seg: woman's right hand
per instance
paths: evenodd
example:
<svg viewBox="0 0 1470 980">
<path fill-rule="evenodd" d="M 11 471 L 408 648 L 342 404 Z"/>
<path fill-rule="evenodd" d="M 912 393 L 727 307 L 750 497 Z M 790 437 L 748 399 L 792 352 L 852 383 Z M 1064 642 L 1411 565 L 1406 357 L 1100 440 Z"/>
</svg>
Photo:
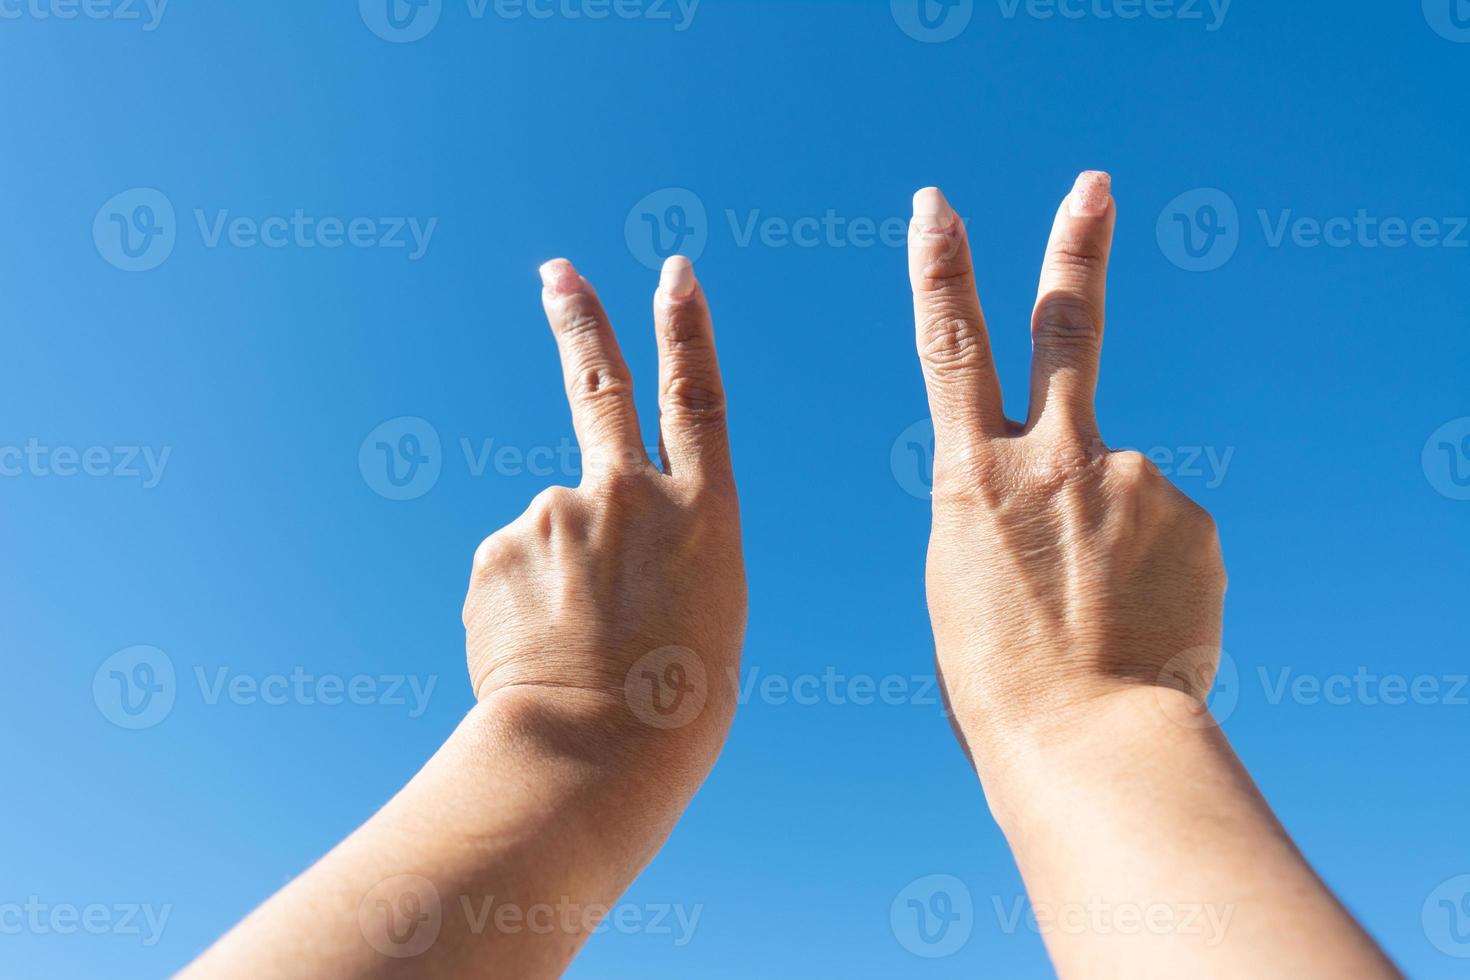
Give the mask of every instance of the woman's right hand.
<svg viewBox="0 0 1470 980">
<path fill-rule="evenodd" d="M 910 263 L 918 343 L 935 429 L 934 517 L 926 581 L 939 663 L 957 721 L 969 741 L 993 741 L 1039 725 L 1065 724 L 1069 710 L 1123 688 L 1161 684 L 1201 696 L 1208 690 L 1218 657 L 1225 575 L 1211 516 L 1171 485 L 1151 462 L 1136 452 L 1109 452 L 1101 440 L 1093 406 L 1102 337 L 1107 265 L 1115 215 L 1108 174 L 1084 172 L 1055 216 L 1031 327 L 1034 348 L 1029 415 L 1023 424 L 1006 419 L 963 225 L 937 188 L 916 193 Z"/>
<path fill-rule="evenodd" d="M 1034 352 L 1028 418 L 1019 424 L 1005 418 L 962 224 L 935 188 L 917 193 L 910 256 L 918 339 L 935 427 L 934 512 L 927 581 L 939 665 L 956 723 L 1024 878 L 1059 976 L 1193 976 L 1396 977 L 1397 971 L 1307 865 L 1258 792 L 1203 704 L 1218 664 L 1225 577 L 1213 521 L 1136 452 L 1109 452 L 1102 444 L 1093 409 L 1102 335 L 1106 271 L 1115 211 L 1106 174 L 1084 173 L 1058 212 L 1046 253 L 1032 326 Z"/>
</svg>

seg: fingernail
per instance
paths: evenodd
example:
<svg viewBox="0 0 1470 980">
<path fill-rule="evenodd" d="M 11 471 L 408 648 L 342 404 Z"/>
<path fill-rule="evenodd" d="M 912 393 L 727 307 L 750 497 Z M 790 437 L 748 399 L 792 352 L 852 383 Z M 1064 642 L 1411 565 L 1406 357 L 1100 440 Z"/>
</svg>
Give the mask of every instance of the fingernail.
<svg viewBox="0 0 1470 980">
<path fill-rule="evenodd" d="M 921 233 L 940 234 L 950 231 L 956 224 L 957 216 L 938 187 L 926 187 L 915 193 L 913 200 L 913 224 Z"/>
<path fill-rule="evenodd" d="M 1098 217 L 1106 214 L 1111 200 L 1111 178 L 1108 173 L 1099 171 L 1085 171 L 1078 176 L 1073 189 L 1068 198 L 1068 208 L 1073 217 Z"/>
<path fill-rule="evenodd" d="M 693 294 L 696 286 L 696 280 L 691 260 L 681 255 L 672 255 L 662 265 L 659 288 L 667 297 L 674 299 L 683 299 Z"/>
<path fill-rule="evenodd" d="M 582 291 L 582 279 L 572 264 L 567 259 L 553 259 L 540 266 L 539 271 L 544 288 L 554 293 L 569 294 Z"/>
</svg>

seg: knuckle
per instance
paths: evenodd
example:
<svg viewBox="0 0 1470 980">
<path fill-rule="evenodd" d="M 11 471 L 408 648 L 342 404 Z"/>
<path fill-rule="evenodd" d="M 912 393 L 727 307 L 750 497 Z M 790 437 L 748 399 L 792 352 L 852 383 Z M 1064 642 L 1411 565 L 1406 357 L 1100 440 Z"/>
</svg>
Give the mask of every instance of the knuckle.
<svg viewBox="0 0 1470 980">
<path fill-rule="evenodd" d="M 543 532 L 548 531 L 554 527 L 565 524 L 572 520 L 577 512 L 577 496 L 575 491 L 567 487 L 557 485 L 545 488 L 534 497 L 526 513 L 534 529 Z"/>
<path fill-rule="evenodd" d="M 473 557 L 472 565 L 476 570 L 485 567 L 493 563 L 500 553 L 500 535 L 497 533 L 484 538 L 476 548 Z"/>
<path fill-rule="evenodd" d="M 666 383 L 663 392 L 663 409 L 665 413 L 696 422 L 719 423 L 725 419 L 725 398 L 721 384 L 713 378 L 694 373 L 674 376 Z"/>
<path fill-rule="evenodd" d="M 932 256 L 923 270 L 922 277 L 917 284 L 917 291 L 932 297 L 961 296 L 974 296 L 976 287 L 973 268 L 964 250 L 955 242 L 938 255 Z"/>
<path fill-rule="evenodd" d="M 989 346 L 982 327 L 974 319 L 946 311 L 926 318 L 921 326 L 920 353 L 923 362 L 936 372 L 941 373 L 986 366 L 990 359 Z"/>
<path fill-rule="evenodd" d="M 1065 237 L 1055 243 L 1047 257 L 1048 263 L 1053 269 L 1089 278 L 1102 271 L 1106 258 L 1102 246 L 1097 242 L 1087 238 Z"/>
<path fill-rule="evenodd" d="M 570 396 L 576 403 L 592 406 L 605 402 L 622 400 L 631 396 L 631 383 L 627 377 L 606 365 L 587 366 L 577 371 L 570 387 Z"/>
<path fill-rule="evenodd" d="M 1134 450 L 1128 450 L 1110 454 L 1110 464 L 1126 484 L 1137 485 L 1149 483 L 1161 475 L 1157 466 L 1146 455 Z"/>
<path fill-rule="evenodd" d="M 701 314 L 687 300 L 680 300 L 666 307 L 662 328 L 660 332 L 664 345 L 670 353 L 702 353 L 712 345 Z"/>
<path fill-rule="evenodd" d="M 566 340 L 577 342 L 585 338 L 598 336 L 603 328 L 602 319 L 592 307 L 588 305 L 584 297 L 569 297 L 559 324 L 559 332 Z"/>
<path fill-rule="evenodd" d="M 1096 472 L 1097 459 L 1086 445 L 1068 440 L 1052 440 L 1031 455 L 1030 482 L 1037 487 L 1054 492 Z"/>
<path fill-rule="evenodd" d="M 1033 321 L 1033 335 L 1038 344 L 1091 350 L 1097 347 L 1101 316 L 1089 302 L 1078 295 L 1055 293 L 1042 299 L 1037 307 Z"/>
<path fill-rule="evenodd" d="M 684 505 L 690 512 L 718 518 L 719 526 L 725 526 L 732 515 L 738 521 L 738 499 L 733 481 L 703 473 L 697 473 L 685 484 L 686 492 Z"/>
<path fill-rule="evenodd" d="M 1211 554 L 1218 555 L 1220 551 L 1220 542 L 1218 526 L 1213 516 L 1203 507 L 1181 494 L 1184 500 L 1182 520 L 1189 532 L 1204 550 Z"/>
<path fill-rule="evenodd" d="M 993 457 L 968 446 L 957 446 L 946 452 L 943 458 L 936 461 L 933 485 L 933 497 L 937 505 L 959 505 L 967 510 L 976 507 L 992 508 L 999 505 L 1007 491 L 1007 481 L 1003 470 Z"/>
<path fill-rule="evenodd" d="M 477 582 L 493 576 L 496 571 L 515 559 L 520 554 L 520 546 L 513 534 L 508 528 L 502 528 L 481 541 L 474 553 L 472 563 L 472 579 Z"/>
<path fill-rule="evenodd" d="M 649 486 L 649 477 L 653 471 L 646 465 L 638 468 L 626 467 L 610 467 L 599 473 L 594 480 L 589 482 L 588 487 L 594 498 L 604 504 L 619 506 L 625 506 L 642 499 Z"/>
</svg>

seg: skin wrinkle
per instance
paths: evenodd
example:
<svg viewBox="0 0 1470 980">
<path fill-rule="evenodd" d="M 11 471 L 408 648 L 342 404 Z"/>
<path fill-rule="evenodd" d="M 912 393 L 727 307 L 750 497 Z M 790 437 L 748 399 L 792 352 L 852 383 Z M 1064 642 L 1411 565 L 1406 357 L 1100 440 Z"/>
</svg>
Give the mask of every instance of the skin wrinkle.
<svg viewBox="0 0 1470 980">
<path fill-rule="evenodd" d="M 1129 934 L 1095 925 L 1042 933 L 1059 976 L 1259 976 L 1387 978 L 1398 974 L 1303 860 L 1199 699 L 1220 655 L 1225 576 L 1214 522 L 1139 455 L 1105 450 L 1093 410 L 1114 208 L 1108 175 L 1088 170 L 1058 211 L 1042 272 L 1030 410 L 1025 425 L 1005 419 L 963 224 L 935 187 L 917 193 L 909 259 L 918 346 L 936 434 L 934 521 L 924 570 L 939 681 L 950 722 L 985 791 L 987 807 L 1010 842 L 1040 922 L 1042 909 L 1208 907 L 1220 934 Z M 716 412 L 663 411 L 659 447 L 679 468 L 659 473 L 646 458 L 625 363 L 591 285 L 564 259 L 543 265 L 543 304 L 557 340 L 573 423 L 587 463 L 580 487 L 549 489 L 477 549 L 463 608 L 468 670 L 479 701 L 430 763 L 365 825 L 213 947 L 183 976 L 509 976 L 539 980 L 560 975 L 592 928 L 588 921 L 550 934 L 467 928 L 454 903 L 488 895 L 530 909 L 561 901 L 610 907 L 657 851 L 716 760 L 735 713 L 747 600 L 736 497 L 708 309 L 687 258 L 666 261 L 659 291 L 690 299 L 654 303 L 662 404 L 685 389 L 720 404 Z M 443 932 L 409 959 L 374 944 L 375 910 L 395 908 L 404 876 L 444 900 Z"/>
<path fill-rule="evenodd" d="M 1111 453 L 1102 445 L 1093 408 L 1103 326 L 1104 280 L 1115 212 L 1105 175 L 1085 173 L 1055 219 L 1032 321 L 1035 344 L 1028 419 L 1019 437 L 989 435 L 966 423 L 979 405 L 1003 404 L 997 379 L 954 353 L 941 325 L 956 310 L 979 310 L 979 297 L 925 291 L 923 278 L 914 279 L 918 346 L 936 434 L 934 520 L 926 566 L 926 590 L 934 629 L 937 666 L 958 735 L 985 788 L 988 806 L 1012 845 L 1033 902 L 1056 909 L 1098 900 L 1129 907 L 1163 894 L 1231 910 L 1229 932 L 1208 947 L 1198 935 L 1128 936 L 1091 930 L 1043 933 L 1059 976 L 1202 976 L 1393 977 L 1397 973 L 1304 863 L 1198 699 L 1219 658 L 1225 579 L 1214 523 L 1136 452 Z M 947 206 L 933 189 L 919 192 L 928 214 Z M 911 245 L 911 270 L 924 267 L 921 242 Z"/>
</svg>

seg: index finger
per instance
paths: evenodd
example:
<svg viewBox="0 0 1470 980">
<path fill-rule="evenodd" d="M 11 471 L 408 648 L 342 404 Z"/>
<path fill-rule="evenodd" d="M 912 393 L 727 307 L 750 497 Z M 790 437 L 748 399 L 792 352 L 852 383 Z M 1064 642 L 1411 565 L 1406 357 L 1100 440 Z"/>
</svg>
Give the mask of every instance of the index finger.
<svg viewBox="0 0 1470 980">
<path fill-rule="evenodd" d="M 992 357 L 986 324 L 976 288 L 974 271 L 965 225 L 936 186 L 915 193 L 908 254 L 918 348 L 936 435 L 936 456 L 941 458 L 951 451 L 970 449 L 986 438 L 1007 434 L 1001 391 Z"/>
<path fill-rule="evenodd" d="M 633 395 L 631 377 L 605 313 L 592 287 L 566 259 L 555 259 L 543 265 L 540 271 L 543 281 L 543 304 L 557 343 L 562 362 L 566 391 L 584 463 L 584 476 L 608 469 L 650 464 L 642 444 Z"/>
</svg>

